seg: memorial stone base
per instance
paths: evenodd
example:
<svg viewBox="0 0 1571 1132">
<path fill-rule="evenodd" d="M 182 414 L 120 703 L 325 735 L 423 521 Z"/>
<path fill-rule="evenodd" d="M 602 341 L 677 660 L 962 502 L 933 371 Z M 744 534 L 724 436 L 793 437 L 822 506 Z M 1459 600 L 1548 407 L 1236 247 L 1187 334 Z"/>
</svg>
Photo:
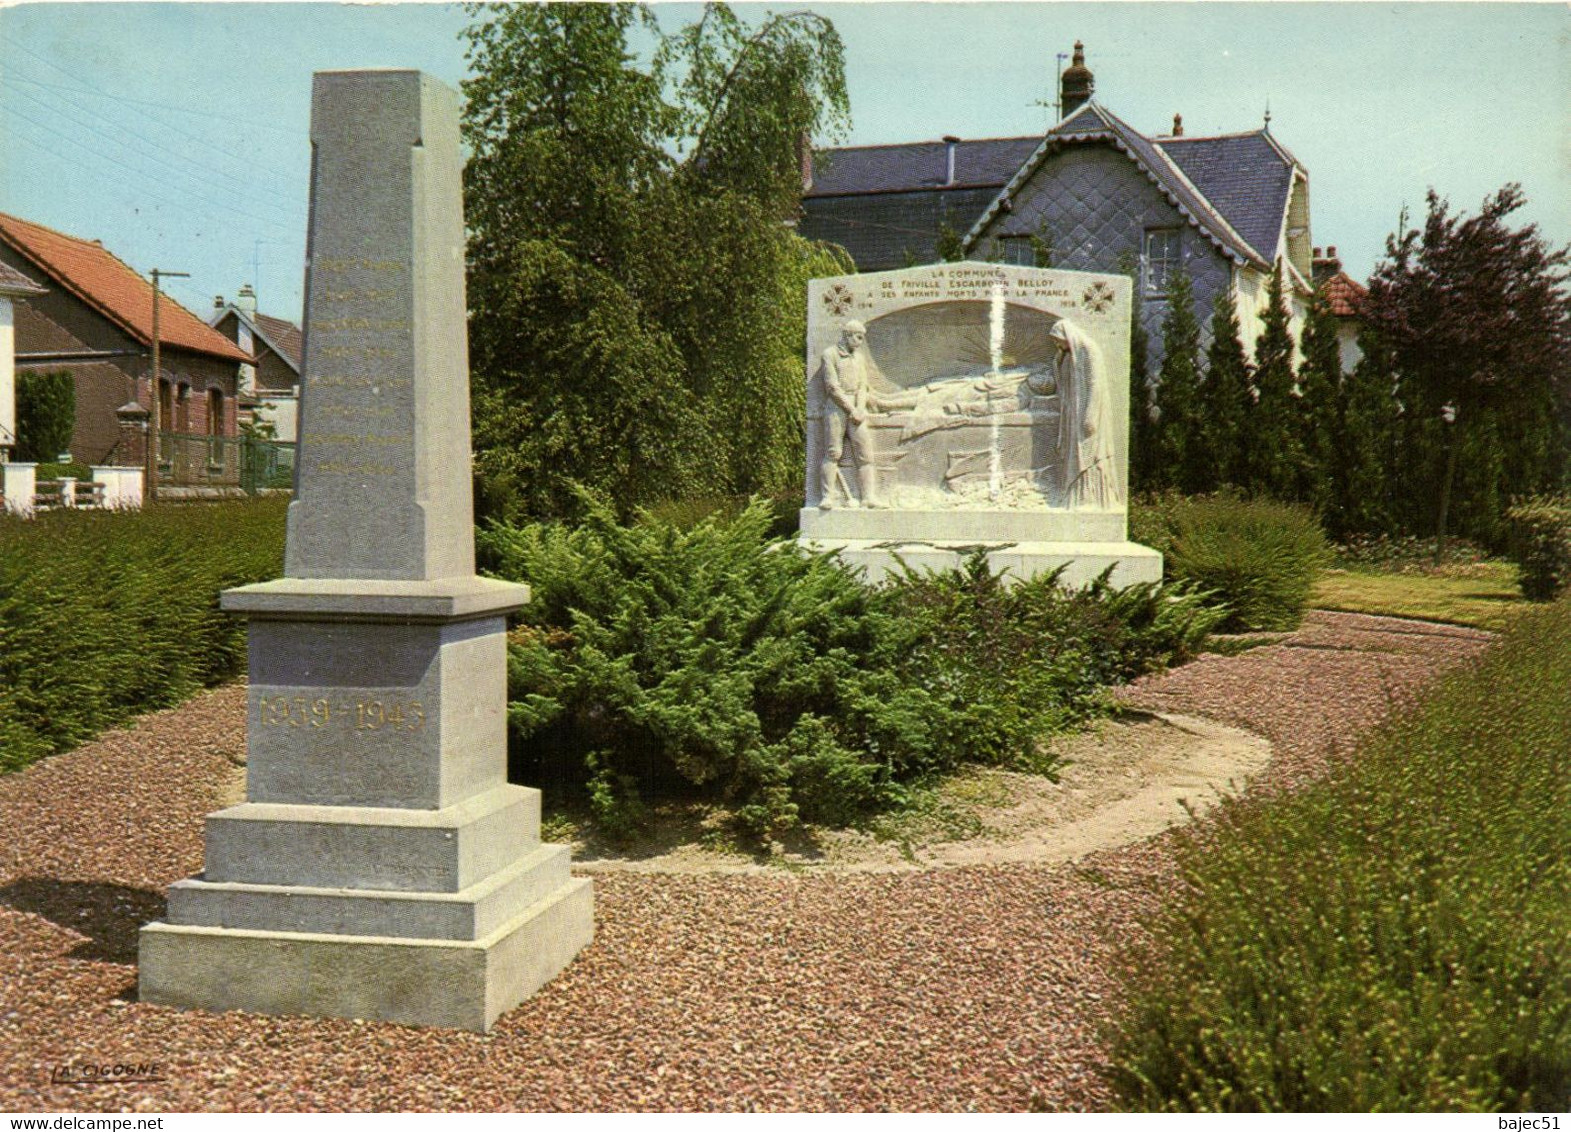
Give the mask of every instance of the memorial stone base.
<svg viewBox="0 0 1571 1132">
<path fill-rule="evenodd" d="M 800 511 L 800 545 L 822 552 L 838 552 L 843 561 L 863 569 L 867 580 L 876 583 L 906 567 L 919 571 L 954 569 L 978 549 L 985 550 L 990 568 L 1014 583 L 1063 568 L 1061 583 L 1077 587 L 1087 585 L 1111 567 L 1110 582 L 1117 587 L 1162 580 L 1162 557 L 1156 550 L 1126 540 L 1124 513 L 988 511 L 975 509 L 925 510 L 806 507 Z"/>
<path fill-rule="evenodd" d="M 481 1031 L 563 969 L 594 934 L 591 882 L 569 876 L 569 849 L 539 843 L 539 791 L 507 784 L 501 706 L 505 701 L 505 613 L 528 597 L 524 587 L 472 578 L 413 582 L 283 580 L 226 592 L 225 609 L 250 615 L 249 755 L 247 801 L 207 817 L 205 873 L 171 886 L 166 920 L 145 926 L 140 939 L 141 1000 L 191 1008 L 350 1017 Z"/>
</svg>

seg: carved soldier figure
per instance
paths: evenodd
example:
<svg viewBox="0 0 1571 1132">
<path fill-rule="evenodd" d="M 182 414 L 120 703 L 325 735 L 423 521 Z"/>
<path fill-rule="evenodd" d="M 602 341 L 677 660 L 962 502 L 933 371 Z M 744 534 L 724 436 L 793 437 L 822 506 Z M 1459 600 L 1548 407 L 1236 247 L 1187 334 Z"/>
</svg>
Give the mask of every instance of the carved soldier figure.
<svg viewBox="0 0 1571 1132">
<path fill-rule="evenodd" d="M 850 320 L 843 325 L 839 342 L 825 350 L 822 356 L 822 377 L 826 398 L 823 422 L 824 453 L 821 468 L 820 509 L 831 509 L 834 505 L 836 483 L 844 485 L 839 469 L 846 439 L 850 439 L 851 452 L 857 475 L 860 506 L 879 508 L 871 432 L 867 415 L 877 407 L 872 387 L 871 367 L 865 346 L 867 329 L 860 321 Z M 847 487 L 845 494 L 846 507 L 858 507 L 858 498 L 851 496 Z"/>
</svg>

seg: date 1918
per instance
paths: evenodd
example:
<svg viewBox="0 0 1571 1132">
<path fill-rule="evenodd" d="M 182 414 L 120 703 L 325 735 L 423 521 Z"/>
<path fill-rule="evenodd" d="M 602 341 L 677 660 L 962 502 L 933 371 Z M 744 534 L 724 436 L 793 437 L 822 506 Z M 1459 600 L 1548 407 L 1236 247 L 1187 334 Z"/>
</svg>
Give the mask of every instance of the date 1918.
<svg viewBox="0 0 1571 1132">
<path fill-rule="evenodd" d="M 259 724 L 264 727 L 322 728 L 332 726 L 350 726 L 357 731 L 418 731 L 424 728 L 426 717 L 422 704 L 417 701 L 401 701 L 361 700 L 336 702 L 321 698 L 274 696 L 258 698 Z"/>
</svg>

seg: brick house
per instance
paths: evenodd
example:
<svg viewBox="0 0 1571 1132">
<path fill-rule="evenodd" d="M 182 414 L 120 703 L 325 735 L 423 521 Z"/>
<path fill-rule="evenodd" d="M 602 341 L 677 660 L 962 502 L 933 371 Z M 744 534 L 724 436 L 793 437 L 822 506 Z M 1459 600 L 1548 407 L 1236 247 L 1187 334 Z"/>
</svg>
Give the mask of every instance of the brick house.
<svg viewBox="0 0 1571 1132">
<path fill-rule="evenodd" d="M 1268 129 L 1209 137 L 1186 137 L 1177 115 L 1169 134 L 1147 137 L 1092 99 L 1094 81 L 1079 43 L 1061 82 L 1062 120 L 1043 135 L 834 149 L 814 155 L 811 183 L 804 193 L 798 230 L 803 236 L 839 243 L 863 271 L 884 270 L 937 259 L 941 239 L 966 258 L 1101 272 L 1131 271 L 1137 275 L 1153 373 L 1159 362 L 1168 283 L 1181 264 L 1192 282 L 1196 312 L 1207 338 L 1213 301 L 1222 290 L 1234 295 L 1246 349 L 1252 353 L 1270 274 L 1281 265 L 1295 343 L 1300 339 L 1312 286 L 1308 172 Z"/>
<path fill-rule="evenodd" d="M 241 366 L 241 394 L 243 403 L 250 403 L 254 420 L 260 424 L 272 424 L 276 440 L 292 442 L 296 440 L 303 336 L 300 327 L 290 321 L 259 313 L 253 288 L 249 284 L 242 286 L 234 302 L 226 302 L 222 296 L 216 296 L 209 324 L 245 351 L 254 355 L 255 362 Z"/>
<path fill-rule="evenodd" d="M 71 451 L 75 459 L 88 464 L 138 464 L 142 458 L 141 440 L 121 424 L 120 409 L 151 405 L 152 284 L 99 244 L 0 213 L 0 263 L 48 291 L 15 300 L 15 363 L 18 370 L 70 370 L 74 379 L 78 407 Z M 164 432 L 219 438 L 236 436 L 240 365 L 251 363 L 253 358 L 166 294 L 159 298 L 161 358 L 158 392 L 161 425 Z"/>
<path fill-rule="evenodd" d="M 1343 372 L 1350 372 L 1363 356 L 1357 340 L 1361 323 L 1359 307 L 1367 294 L 1367 289 L 1343 271 L 1336 247 L 1332 245 L 1323 251 L 1317 247 L 1314 251 L 1313 268 L 1313 283 L 1322 293 L 1336 325 L 1340 362 Z"/>
</svg>

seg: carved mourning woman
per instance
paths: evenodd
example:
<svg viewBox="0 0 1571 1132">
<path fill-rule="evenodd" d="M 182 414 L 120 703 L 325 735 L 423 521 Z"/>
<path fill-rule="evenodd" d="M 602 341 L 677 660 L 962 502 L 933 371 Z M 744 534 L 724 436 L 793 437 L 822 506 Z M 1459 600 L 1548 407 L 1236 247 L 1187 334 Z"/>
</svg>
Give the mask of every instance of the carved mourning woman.
<svg viewBox="0 0 1571 1132">
<path fill-rule="evenodd" d="M 1113 451 L 1114 420 L 1107 378 L 1099 350 L 1083 331 L 1066 321 L 1057 322 L 1050 334 L 1062 351 L 1058 364 L 1060 481 L 1062 505 L 1071 509 L 1112 509 L 1121 506 L 1122 500 Z"/>
</svg>

